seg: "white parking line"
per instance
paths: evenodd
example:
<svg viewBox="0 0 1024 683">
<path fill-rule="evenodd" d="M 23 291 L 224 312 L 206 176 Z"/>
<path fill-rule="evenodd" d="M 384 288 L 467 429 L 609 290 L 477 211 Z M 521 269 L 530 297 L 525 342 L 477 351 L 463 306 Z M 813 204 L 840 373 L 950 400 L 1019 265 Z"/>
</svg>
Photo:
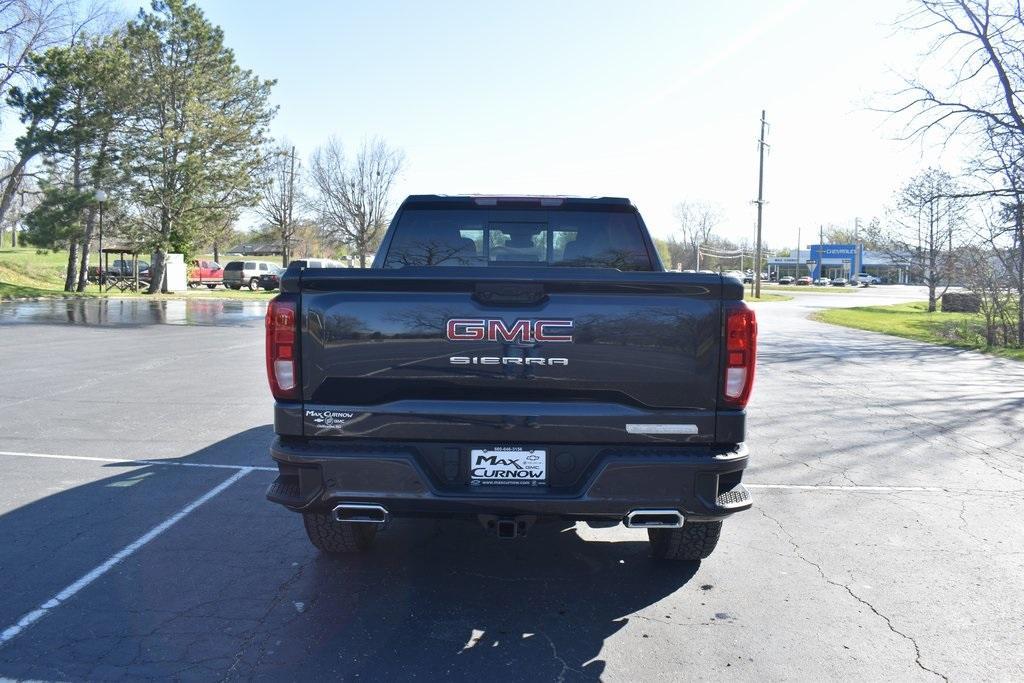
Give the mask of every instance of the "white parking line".
<svg viewBox="0 0 1024 683">
<path fill-rule="evenodd" d="M 152 465 L 223 469 L 235 470 L 270 471 L 274 472 L 278 471 L 276 467 L 197 463 L 160 460 L 139 460 L 56 454 L 37 453 L 6 451 L 0 451 L 0 456 L 6 456 L 51 459 L 87 461 L 110 463 L 120 463 L 128 465 Z"/>
<path fill-rule="evenodd" d="M 832 485 L 799 485 L 777 484 L 764 484 L 744 483 L 745 488 L 762 489 L 799 490 L 855 491 L 866 492 L 898 492 L 902 491 L 923 492 L 944 492 L 955 491 L 956 489 L 937 487 L 913 486 Z"/>
<path fill-rule="evenodd" d="M 4 629 L 0 636 L 0 646 L 4 645 L 97 579 L 106 573 L 118 563 L 136 552 L 203 504 L 221 493 L 240 479 L 251 472 L 253 468 L 243 467 L 226 480 L 192 502 L 133 542 L 126 546 L 102 563 L 65 588 L 39 607 L 21 617 L 18 622 Z"/>
</svg>

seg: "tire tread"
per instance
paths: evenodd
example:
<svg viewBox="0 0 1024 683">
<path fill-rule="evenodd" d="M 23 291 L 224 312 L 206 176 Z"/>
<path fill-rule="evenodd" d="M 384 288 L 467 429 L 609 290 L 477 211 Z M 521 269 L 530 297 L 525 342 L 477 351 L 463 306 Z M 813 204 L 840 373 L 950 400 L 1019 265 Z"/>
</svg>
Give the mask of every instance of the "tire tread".
<svg viewBox="0 0 1024 683">
<path fill-rule="evenodd" d="M 323 552 L 334 554 L 350 554 L 363 552 L 369 549 L 375 538 L 377 531 L 377 525 L 354 523 L 343 523 L 335 521 L 329 513 L 321 512 L 305 512 L 303 516 L 304 527 L 311 543 Z"/>
<path fill-rule="evenodd" d="M 722 521 L 711 522 L 685 522 L 681 528 L 673 529 L 648 529 L 648 533 L 652 554 L 657 559 L 688 561 L 705 559 L 711 555 L 715 548 L 719 539 L 722 527 Z"/>
</svg>

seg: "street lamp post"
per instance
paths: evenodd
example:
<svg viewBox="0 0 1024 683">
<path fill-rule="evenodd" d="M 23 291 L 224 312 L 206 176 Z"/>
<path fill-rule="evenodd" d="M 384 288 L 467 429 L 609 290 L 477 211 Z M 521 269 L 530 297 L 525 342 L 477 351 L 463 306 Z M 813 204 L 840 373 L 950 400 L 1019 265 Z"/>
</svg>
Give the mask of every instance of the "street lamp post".
<svg viewBox="0 0 1024 683">
<path fill-rule="evenodd" d="M 99 219 L 98 258 L 98 286 L 101 292 L 104 278 L 103 255 L 103 213 L 104 203 L 107 199 L 107 195 L 102 189 L 98 189 L 94 196 L 99 205 Z"/>
</svg>

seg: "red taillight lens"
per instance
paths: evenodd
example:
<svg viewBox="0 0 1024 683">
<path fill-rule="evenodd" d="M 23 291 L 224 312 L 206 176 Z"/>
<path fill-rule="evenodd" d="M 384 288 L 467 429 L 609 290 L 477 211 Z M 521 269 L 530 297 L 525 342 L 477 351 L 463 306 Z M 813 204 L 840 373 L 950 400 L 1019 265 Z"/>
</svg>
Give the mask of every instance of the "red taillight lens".
<svg viewBox="0 0 1024 683">
<path fill-rule="evenodd" d="M 725 339 L 725 371 L 723 385 L 723 401 L 730 406 L 741 408 L 745 407 L 749 399 L 755 374 L 757 327 L 755 312 L 741 303 L 726 310 Z"/>
<path fill-rule="evenodd" d="M 297 319 L 297 311 L 295 302 L 274 299 L 270 302 L 265 320 L 266 332 L 266 356 L 268 379 L 273 396 L 278 399 L 294 399 L 298 397 L 298 373 L 296 353 Z"/>
</svg>

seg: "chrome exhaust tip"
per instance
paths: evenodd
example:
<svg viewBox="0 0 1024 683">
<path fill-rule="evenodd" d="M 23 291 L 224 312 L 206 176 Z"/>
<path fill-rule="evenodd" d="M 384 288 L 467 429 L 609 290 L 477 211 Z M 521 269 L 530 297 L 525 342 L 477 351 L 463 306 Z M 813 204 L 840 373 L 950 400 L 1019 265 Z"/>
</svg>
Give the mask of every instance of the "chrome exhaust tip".
<svg viewBox="0 0 1024 683">
<path fill-rule="evenodd" d="M 331 512 L 335 521 L 353 523 L 386 524 L 389 519 L 389 513 L 383 506 L 375 504 L 347 503 L 338 504 Z"/>
<path fill-rule="evenodd" d="M 625 526 L 629 528 L 681 528 L 684 523 L 684 516 L 677 510 L 636 510 L 629 513 L 626 517 L 625 522 Z"/>
</svg>

